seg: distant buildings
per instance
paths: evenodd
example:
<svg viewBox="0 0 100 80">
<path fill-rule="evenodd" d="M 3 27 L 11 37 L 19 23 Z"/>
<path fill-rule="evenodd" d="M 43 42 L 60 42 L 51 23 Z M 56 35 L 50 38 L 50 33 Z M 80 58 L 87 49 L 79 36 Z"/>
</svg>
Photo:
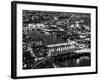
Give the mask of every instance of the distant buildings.
<svg viewBox="0 0 100 80">
<path fill-rule="evenodd" d="M 43 29 L 47 26 L 46 25 L 38 23 L 39 24 L 28 24 L 28 27 L 24 27 L 23 30 L 23 32 L 29 32 L 39 29 Z"/>
</svg>

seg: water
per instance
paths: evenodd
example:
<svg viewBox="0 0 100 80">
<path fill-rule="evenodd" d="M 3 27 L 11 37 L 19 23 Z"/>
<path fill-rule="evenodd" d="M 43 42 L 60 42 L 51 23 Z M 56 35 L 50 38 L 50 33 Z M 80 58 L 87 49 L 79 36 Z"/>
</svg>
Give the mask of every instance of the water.
<svg viewBox="0 0 100 80">
<path fill-rule="evenodd" d="M 55 63 L 56 65 L 60 67 L 73 67 L 86 66 L 90 66 L 90 58 L 86 56 L 81 57 L 76 59 L 67 59 L 63 61 L 57 61 L 59 60 L 55 61 Z M 87 57 L 87 58 L 86 59 L 86 57 Z"/>
<path fill-rule="evenodd" d="M 67 55 L 61 55 L 54 57 L 51 59 L 44 62 L 39 65 L 38 65 L 36 69 L 49 68 L 57 68 L 70 67 L 78 67 L 91 66 L 91 60 L 89 55 L 80 55 L 76 57 L 76 56 L 71 57 L 73 56 L 68 57 Z"/>
</svg>

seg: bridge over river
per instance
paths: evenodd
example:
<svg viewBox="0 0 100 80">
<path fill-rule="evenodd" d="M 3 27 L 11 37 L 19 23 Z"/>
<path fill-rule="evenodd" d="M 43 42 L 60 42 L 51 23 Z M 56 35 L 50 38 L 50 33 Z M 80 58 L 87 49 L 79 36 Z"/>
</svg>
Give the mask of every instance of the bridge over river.
<svg viewBox="0 0 100 80">
<path fill-rule="evenodd" d="M 76 42 L 73 41 L 69 43 L 63 43 L 50 45 L 47 45 L 48 49 L 49 56 L 53 55 L 52 56 L 56 55 L 54 56 L 67 53 L 72 52 L 80 52 L 84 51 L 82 52 L 86 51 L 85 52 L 90 50 L 85 49 L 85 45 L 83 44 L 79 44 Z"/>
<path fill-rule="evenodd" d="M 78 44 L 78 43 L 73 41 L 73 42 L 68 43 L 64 43 L 49 45 L 47 45 L 48 50 L 48 54 L 47 57 L 38 58 L 37 62 L 32 68 L 32 69 L 37 67 L 39 65 L 46 61 L 46 60 L 51 59 L 51 57 L 62 55 L 63 55 L 63 54 L 67 56 L 69 53 L 74 53 L 72 52 L 76 53 L 74 55 L 86 53 L 90 53 L 92 51 L 89 49 L 85 48 L 85 46 L 83 45 Z M 52 62 L 53 66 L 56 67 L 56 66 L 53 62 L 52 60 Z M 68 53 L 68 54 L 67 55 L 67 53 Z"/>
</svg>

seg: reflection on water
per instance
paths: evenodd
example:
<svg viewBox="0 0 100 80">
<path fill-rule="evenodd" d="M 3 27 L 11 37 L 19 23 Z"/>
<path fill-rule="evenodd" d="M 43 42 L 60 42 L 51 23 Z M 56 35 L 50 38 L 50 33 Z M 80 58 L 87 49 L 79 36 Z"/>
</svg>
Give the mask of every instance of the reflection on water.
<svg viewBox="0 0 100 80">
<path fill-rule="evenodd" d="M 42 63 L 40 64 L 42 65 L 38 65 L 37 68 L 37 69 L 44 68 L 57 68 L 70 67 L 78 67 L 87 66 L 91 66 L 91 62 L 90 53 L 83 53 L 85 54 L 80 54 L 76 55 L 78 54 L 65 55 L 61 55 L 54 57 L 53 58 Z"/>
<path fill-rule="evenodd" d="M 57 59 L 55 62 L 56 65 L 60 67 L 69 67 L 82 66 L 90 66 L 90 58 L 86 56 L 81 57 L 76 59 L 69 59 L 58 61 Z"/>
</svg>

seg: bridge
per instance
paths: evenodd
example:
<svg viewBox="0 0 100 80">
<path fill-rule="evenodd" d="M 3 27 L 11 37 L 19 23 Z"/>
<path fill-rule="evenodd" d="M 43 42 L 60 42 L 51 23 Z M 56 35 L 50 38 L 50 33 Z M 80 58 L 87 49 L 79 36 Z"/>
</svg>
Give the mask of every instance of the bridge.
<svg viewBox="0 0 100 80">
<path fill-rule="evenodd" d="M 86 45 L 81 45 L 76 42 L 72 41 L 73 42 L 66 43 L 62 43 L 50 45 L 47 45 L 48 49 L 49 56 L 52 55 L 50 56 L 54 56 L 67 53 L 79 50 L 83 49 L 85 46 Z"/>
<path fill-rule="evenodd" d="M 48 56 L 47 57 L 41 58 L 41 59 L 37 58 L 37 61 L 36 64 L 33 66 L 32 69 L 35 69 L 38 65 L 40 65 L 40 64 L 53 57 L 52 56 L 57 56 L 57 55 L 66 54 L 66 53 L 70 53 L 70 52 L 76 52 L 76 53 L 80 53 L 85 51 L 89 51 L 90 52 L 90 50 L 85 49 L 85 45 L 81 45 L 76 42 L 72 41 L 68 43 L 59 43 L 59 44 L 52 44 L 52 45 L 47 45 L 47 48 L 48 48 Z M 52 61 L 53 62 L 53 61 Z M 53 63 L 54 64 L 54 63 Z"/>
</svg>

